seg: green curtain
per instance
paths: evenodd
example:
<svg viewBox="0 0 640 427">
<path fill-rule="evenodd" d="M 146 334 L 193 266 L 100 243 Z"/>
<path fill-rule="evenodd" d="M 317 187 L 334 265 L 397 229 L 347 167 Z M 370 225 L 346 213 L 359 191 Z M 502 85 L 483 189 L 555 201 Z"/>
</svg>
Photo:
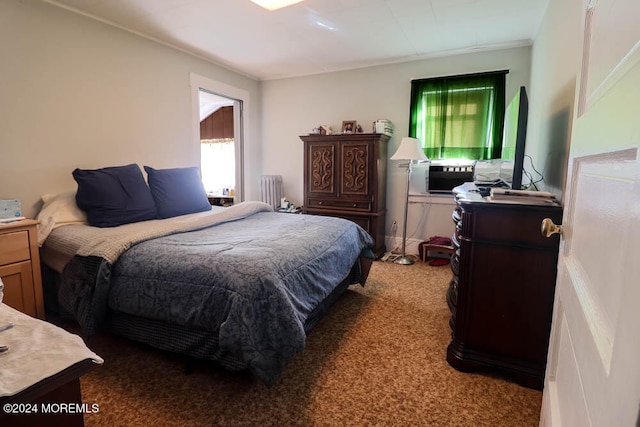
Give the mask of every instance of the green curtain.
<svg viewBox="0 0 640 427">
<path fill-rule="evenodd" d="M 425 153 L 431 159 L 453 159 L 484 160 L 500 158 L 505 106 L 505 78 L 507 71 L 417 80 L 412 81 L 409 136 L 420 139 Z"/>
</svg>

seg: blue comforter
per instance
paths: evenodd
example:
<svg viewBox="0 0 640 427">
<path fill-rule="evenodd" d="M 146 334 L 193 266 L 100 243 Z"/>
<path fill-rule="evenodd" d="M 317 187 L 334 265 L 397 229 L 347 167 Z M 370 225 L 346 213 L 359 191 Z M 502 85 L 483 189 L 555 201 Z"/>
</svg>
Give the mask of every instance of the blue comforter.
<svg viewBox="0 0 640 427">
<path fill-rule="evenodd" d="M 220 348 L 229 352 L 244 363 L 258 378 L 271 385 L 292 357 L 305 346 L 304 323 L 316 306 L 345 278 L 360 255 L 371 255 L 372 239 L 364 230 L 352 222 L 338 218 L 265 212 L 261 212 L 240 220 L 227 222 L 199 230 L 168 235 L 138 243 L 123 253 L 102 280 L 108 280 L 108 307 L 115 311 L 201 330 L 217 331 Z"/>
</svg>

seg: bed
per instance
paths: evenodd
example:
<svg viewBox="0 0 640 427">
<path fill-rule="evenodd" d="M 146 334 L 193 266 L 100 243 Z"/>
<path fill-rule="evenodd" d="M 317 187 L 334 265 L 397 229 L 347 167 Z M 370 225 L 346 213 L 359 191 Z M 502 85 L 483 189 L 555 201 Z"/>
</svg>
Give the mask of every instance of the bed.
<svg viewBox="0 0 640 427">
<path fill-rule="evenodd" d="M 304 347 L 306 335 L 329 307 L 349 285 L 359 283 L 364 285 L 371 265 L 373 240 L 363 229 L 352 222 L 337 218 L 274 212 L 270 205 L 260 202 L 244 202 L 228 208 L 207 206 L 203 211 L 144 220 L 104 227 L 90 225 L 80 217 L 88 211 L 74 207 L 50 209 L 54 203 L 72 205 L 74 197 L 69 194 L 49 200 L 39 217 L 43 232 L 41 253 L 43 262 L 53 274 L 55 302 L 60 312 L 75 319 L 87 337 L 103 328 L 130 339 L 184 355 L 212 360 L 231 370 L 248 369 L 268 386 L 276 381 L 291 358 Z M 77 209 L 65 218 L 62 212 Z M 44 294 L 52 295 L 50 287 Z"/>
</svg>

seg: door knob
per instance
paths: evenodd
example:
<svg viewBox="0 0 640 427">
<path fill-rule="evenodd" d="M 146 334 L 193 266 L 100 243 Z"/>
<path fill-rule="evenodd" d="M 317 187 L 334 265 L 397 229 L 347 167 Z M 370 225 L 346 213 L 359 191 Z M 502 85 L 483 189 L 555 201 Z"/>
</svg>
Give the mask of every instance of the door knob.
<svg viewBox="0 0 640 427">
<path fill-rule="evenodd" d="M 541 227 L 541 232 L 543 236 L 548 238 L 554 234 L 562 234 L 562 225 L 556 225 L 550 218 L 546 218 L 542 220 Z"/>
</svg>

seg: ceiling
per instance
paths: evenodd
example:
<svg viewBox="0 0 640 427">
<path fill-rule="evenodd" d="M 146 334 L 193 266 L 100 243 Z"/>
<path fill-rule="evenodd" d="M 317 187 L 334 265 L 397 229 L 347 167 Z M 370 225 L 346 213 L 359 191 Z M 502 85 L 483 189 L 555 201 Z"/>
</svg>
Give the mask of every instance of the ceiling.
<svg viewBox="0 0 640 427">
<path fill-rule="evenodd" d="M 375 65 L 415 60 L 458 53 L 531 44 L 549 0 L 308 0 L 270 13 L 248 0 L 44 0 L 49 3 L 86 15 L 180 49 L 255 79 L 266 80 L 358 68 Z"/>
</svg>

